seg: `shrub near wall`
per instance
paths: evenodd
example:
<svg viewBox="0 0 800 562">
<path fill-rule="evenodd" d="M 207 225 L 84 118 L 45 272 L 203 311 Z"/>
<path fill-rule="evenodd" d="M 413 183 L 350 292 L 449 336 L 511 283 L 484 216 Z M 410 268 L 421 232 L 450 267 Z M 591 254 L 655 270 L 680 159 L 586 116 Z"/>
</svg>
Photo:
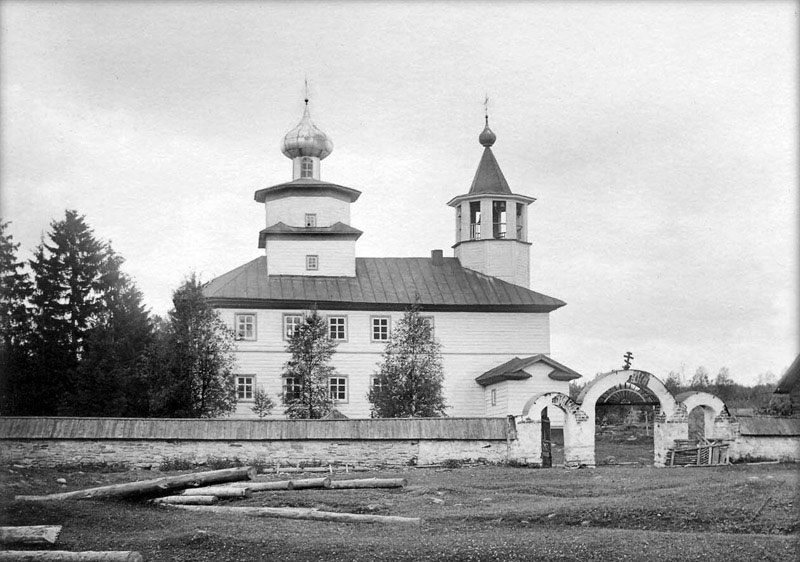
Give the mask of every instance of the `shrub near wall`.
<svg viewBox="0 0 800 562">
<path fill-rule="evenodd" d="M 506 461 L 508 455 L 509 435 L 513 435 L 513 423 L 501 418 L 374 419 L 365 420 L 247 420 L 92 418 L 0 418 L 0 462 L 45 467 L 102 463 L 123 465 L 136 468 L 157 468 L 165 461 L 178 459 L 195 464 L 207 464 L 210 459 L 236 459 L 241 462 L 265 465 L 281 464 L 356 464 L 363 465 L 435 463 L 448 459 Z"/>
</svg>

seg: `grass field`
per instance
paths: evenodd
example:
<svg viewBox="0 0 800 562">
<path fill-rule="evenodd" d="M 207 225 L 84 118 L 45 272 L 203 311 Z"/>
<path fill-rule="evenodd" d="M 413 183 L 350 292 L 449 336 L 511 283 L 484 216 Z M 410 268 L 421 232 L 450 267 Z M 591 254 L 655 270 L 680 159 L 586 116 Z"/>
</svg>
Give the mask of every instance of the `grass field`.
<svg viewBox="0 0 800 562">
<path fill-rule="evenodd" d="M 658 469 L 650 467 L 614 466 L 574 470 L 473 466 L 451 469 L 413 469 L 360 473 L 356 477 L 401 476 L 409 480 L 406 489 L 312 490 L 256 493 L 249 499 L 224 501 L 221 505 L 317 507 L 321 510 L 423 517 L 420 527 L 231 517 L 175 511 L 134 500 L 100 500 L 22 504 L 12 501 L 15 494 L 42 494 L 160 476 L 151 472 L 72 472 L 0 467 L 0 525 L 63 524 L 58 550 L 138 550 L 149 561 L 231 562 L 236 561 L 410 561 L 415 560 L 464 561 L 670 560 L 797 561 L 800 527 L 797 465 L 736 465 L 723 467 Z M 276 475 L 260 475 L 258 479 L 277 479 Z M 56 481 L 59 477 L 67 480 L 66 487 Z"/>
</svg>

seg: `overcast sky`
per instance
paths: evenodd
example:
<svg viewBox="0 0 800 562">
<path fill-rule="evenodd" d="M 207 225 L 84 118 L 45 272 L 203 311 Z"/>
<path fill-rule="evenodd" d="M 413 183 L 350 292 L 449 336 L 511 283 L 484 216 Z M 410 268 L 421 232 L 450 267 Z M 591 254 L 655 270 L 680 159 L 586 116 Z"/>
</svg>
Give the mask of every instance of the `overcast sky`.
<svg viewBox="0 0 800 562">
<path fill-rule="evenodd" d="M 85 215 L 98 237 L 111 241 L 155 314 L 168 311 L 172 292 L 192 270 L 207 281 L 260 255 L 257 232 L 265 226 L 263 207 L 253 200 L 253 191 L 291 179 L 291 162 L 280 153 L 279 142 L 301 117 L 304 78 L 308 77 L 313 121 L 333 139 L 335 150 L 322 164 L 322 179 L 363 191 L 352 209 L 352 224 L 365 232 L 357 244 L 358 256 L 426 256 L 436 247 L 452 255 L 454 212 L 445 202 L 468 190 L 482 152 L 477 139 L 483 125 L 483 95 L 489 94 L 490 125 L 499 138 L 493 149 L 513 192 L 538 198 L 530 208 L 531 288 L 569 303 L 551 315 L 552 357 L 586 375 L 621 367 L 623 352 L 633 351 L 635 367 L 660 375 L 683 369 L 688 378 L 702 364 L 714 375 L 725 365 L 737 381 L 751 383 L 766 370 L 780 375 L 798 353 L 798 2 L 634 2 L 353 3 L 337 2 L 1 2 L 0 74 L 2 130 L 0 211 L 26 259 L 54 220 L 70 207 Z"/>
</svg>

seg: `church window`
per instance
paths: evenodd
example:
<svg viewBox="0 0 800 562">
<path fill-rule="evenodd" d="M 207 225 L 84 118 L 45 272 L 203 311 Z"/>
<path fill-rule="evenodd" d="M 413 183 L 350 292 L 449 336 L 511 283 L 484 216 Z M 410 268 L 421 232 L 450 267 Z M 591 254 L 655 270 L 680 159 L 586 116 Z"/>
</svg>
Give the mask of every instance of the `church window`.
<svg viewBox="0 0 800 562">
<path fill-rule="evenodd" d="M 305 227 L 310 228 L 316 227 L 317 225 L 317 215 L 314 213 L 309 213 L 305 214 Z"/>
<path fill-rule="evenodd" d="M 476 202 L 470 202 L 470 239 L 475 240 L 481 240 L 481 218 L 480 201 Z"/>
<path fill-rule="evenodd" d="M 253 400 L 254 388 L 254 375 L 238 375 L 236 378 L 236 388 L 238 400 Z"/>
<path fill-rule="evenodd" d="M 462 209 L 460 203 L 456 208 L 456 242 L 461 242 L 462 216 Z"/>
<path fill-rule="evenodd" d="M 388 341 L 389 337 L 390 317 L 372 317 L 372 342 L 383 342 Z"/>
<path fill-rule="evenodd" d="M 296 314 L 283 314 L 283 327 L 284 339 L 287 340 L 293 336 L 303 321 L 303 316 Z"/>
<path fill-rule="evenodd" d="M 300 163 L 300 178 L 313 178 L 313 160 L 308 157 L 302 157 Z"/>
<path fill-rule="evenodd" d="M 492 202 L 493 225 L 493 238 L 498 239 L 502 239 L 506 238 L 507 217 L 506 216 L 506 201 L 496 201 L 498 200 Z"/>
<path fill-rule="evenodd" d="M 432 316 L 420 316 L 420 320 L 428 326 L 431 332 L 431 334 L 433 334 L 434 328 L 434 317 Z"/>
<path fill-rule="evenodd" d="M 299 378 L 295 377 L 284 377 L 283 382 L 283 391 L 284 401 L 299 400 L 302 396 L 302 385 Z"/>
<path fill-rule="evenodd" d="M 347 341 L 347 317 L 343 316 L 328 316 L 329 339 L 336 341 Z"/>
<path fill-rule="evenodd" d="M 524 205 L 521 203 L 516 203 L 516 236 L 517 240 L 524 240 Z"/>
<path fill-rule="evenodd" d="M 496 389 L 492 389 L 491 392 L 491 404 L 492 406 L 496 406 L 497 404 L 497 394 Z"/>
<path fill-rule="evenodd" d="M 372 379 L 372 388 L 373 388 L 375 392 L 380 392 L 383 387 L 381 377 L 377 376 L 373 376 Z"/>
<path fill-rule="evenodd" d="M 256 320 L 255 322 L 256 315 L 251 313 L 246 314 L 235 314 L 235 334 L 236 340 L 252 341 L 256 340 Z"/>
<path fill-rule="evenodd" d="M 328 378 L 329 388 L 329 396 L 332 401 L 340 403 L 348 401 L 347 385 L 348 379 L 344 376 L 338 376 Z"/>
<path fill-rule="evenodd" d="M 315 271 L 319 269 L 319 259 L 317 255 L 306 255 L 306 270 Z"/>
</svg>

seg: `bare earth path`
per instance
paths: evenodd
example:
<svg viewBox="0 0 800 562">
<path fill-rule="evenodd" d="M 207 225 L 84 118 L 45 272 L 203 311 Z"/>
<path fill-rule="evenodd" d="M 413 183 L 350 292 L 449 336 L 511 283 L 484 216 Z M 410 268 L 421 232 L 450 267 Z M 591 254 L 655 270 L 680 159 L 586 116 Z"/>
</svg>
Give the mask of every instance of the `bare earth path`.
<svg viewBox="0 0 800 562">
<path fill-rule="evenodd" d="M 0 467 L 0 525 L 63 524 L 58 550 L 139 550 L 148 561 L 368 561 L 381 560 L 494 561 L 723 560 L 727 562 L 763 560 L 795 561 L 800 545 L 798 465 L 743 465 L 726 467 L 657 469 L 646 467 L 608 467 L 574 470 L 474 466 L 455 469 L 397 469 L 356 475 L 360 477 L 405 477 L 410 484 L 404 489 L 306 490 L 256 493 L 249 499 L 224 501 L 221 505 L 314 507 L 329 511 L 422 517 L 424 522 L 419 528 L 254 518 L 228 518 L 218 515 L 177 512 L 136 501 L 75 501 L 40 504 L 14 504 L 15 494 L 40 494 L 155 477 L 155 472 L 87 473 Z M 282 479 L 286 477 L 261 475 L 259 479 Z M 55 481 L 66 478 L 66 488 Z M 354 475 L 333 475 L 344 480 Z"/>
</svg>

